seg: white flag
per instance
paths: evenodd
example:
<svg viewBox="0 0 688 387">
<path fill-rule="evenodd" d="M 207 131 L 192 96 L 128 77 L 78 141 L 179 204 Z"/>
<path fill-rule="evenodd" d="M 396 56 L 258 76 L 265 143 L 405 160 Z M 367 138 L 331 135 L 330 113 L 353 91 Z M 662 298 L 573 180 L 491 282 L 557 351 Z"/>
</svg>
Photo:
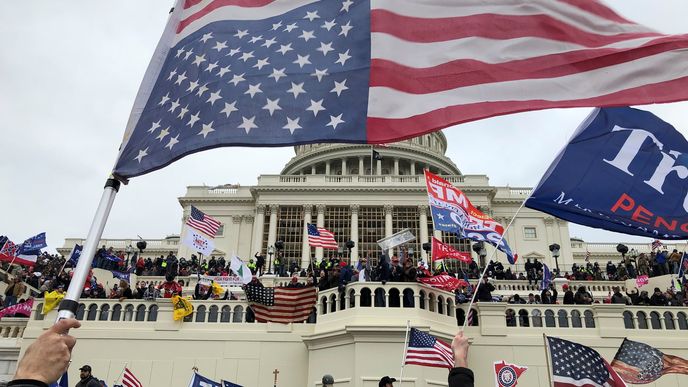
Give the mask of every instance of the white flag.
<svg viewBox="0 0 688 387">
<path fill-rule="evenodd" d="M 231 270 L 239 276 L 244 284 L 248 284 L 252 279 L 252 273 L 248 266 L 239 258 L 237 256 L 233 256 L 230 265 Z"/>
<path fill-rule="evenodd" d="M 212 254 L 215 247 L 212 239 L 210 239 L 199 232 L 189 227 L 186 227 L 186 231 L 183 240 L 183 244 L 200 253 L 207 256 Z"/>
</svg>

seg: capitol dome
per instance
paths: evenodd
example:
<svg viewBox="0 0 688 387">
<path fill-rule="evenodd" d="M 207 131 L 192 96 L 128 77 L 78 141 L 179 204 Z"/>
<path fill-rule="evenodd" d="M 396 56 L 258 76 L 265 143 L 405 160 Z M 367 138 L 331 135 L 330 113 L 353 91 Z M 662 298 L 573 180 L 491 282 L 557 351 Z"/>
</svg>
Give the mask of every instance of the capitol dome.
<svg viewBox="0 0 688 387">
<path fill-rule="evenodd" d="M 441 131 L 428 134 L 376 148 L 383 160 L 371 160 L 371 151 L 371 146 L 363 144 L 310 144 L 295 146 L 295 155 L 286 165 L 280 174 L 285 175 L 422 175 L 425 167 L 436 173 L 446 175 L 461 175 L 459 169 L 445 154 L 447 147 L 447 139 Z M 375 164 L 371 174 L 371 161 Z"/>
</svg>

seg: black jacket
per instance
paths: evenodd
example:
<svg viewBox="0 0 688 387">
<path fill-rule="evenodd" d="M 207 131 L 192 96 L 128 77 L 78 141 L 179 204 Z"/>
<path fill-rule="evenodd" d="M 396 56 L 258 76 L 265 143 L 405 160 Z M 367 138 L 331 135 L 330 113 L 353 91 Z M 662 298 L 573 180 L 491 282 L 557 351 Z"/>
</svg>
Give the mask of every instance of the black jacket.
<svg viewBox="0 0 688 387">
<path fill-rule="evenodd" d="M 95 378 L 92 376 L 89 377 L 81 380 L 77 383 L 75 387 L 102 387 L 102 385 L 99 380 Z"/>
<path fill-rule="evenodd" d="M 448 377 L 448 387 L 474 387 L 474 375 L 471 369 L 460 367 L 450 369 Z"/>
</svg>

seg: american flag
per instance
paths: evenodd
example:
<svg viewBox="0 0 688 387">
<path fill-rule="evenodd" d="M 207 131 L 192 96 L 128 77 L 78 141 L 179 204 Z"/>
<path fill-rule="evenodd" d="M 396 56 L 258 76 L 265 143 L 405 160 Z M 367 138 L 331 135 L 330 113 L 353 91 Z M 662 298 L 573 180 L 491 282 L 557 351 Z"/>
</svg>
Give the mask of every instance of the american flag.
<svg viewBox="0 0 688 387">
<path fill-rule="evenodd" d="M 190 215 L 187 219 L 186 224 L 194 229 L 204 233 L 213 238 L 215 237 L 218 231 L 221 224 L 220 222 L 207 215 L 193 206 L 191 206 L 191 210 Z"/>
<path fill-rule="evenodd" d="M 404 364 L 412 364 L 424 366 L 446 368 L 453 368 L 454 364 L 453 353 L 450 345 L 442 341 L 431 335 L 421 331 L 415 328 L 411 328 L 408 345 L 406 352 L 406 356 L 404 360 Z"/>
<path fill-rule="evenodd" d="M 664 246 L 662 242 L 658 240 L 654 240 L 651 244 L 651 248 L 653 251 L 662 247 L 663 246 Z"/>
<path fill-rule="evenodd" d="M 574 387 L 578 386 L 595 387 L 626 387 L 625 383 L 606 361 L 601 357 L 599 353 L 591 348 L 569 341 L 552 337 L 547 337 L 547 339 L 552 368 L 552 381 L 554 387 Z"/>
<path fill-rule="evenodd" d="M 389 143 L 468 121 L 521 111 L 561 107 L 625 105 L 678 101 L 688 98 L 688 81 L 683 64 L 688 60 L 686 35 L 664 35 L 627 20 L 595 0 L 531 0 L 525 8 L 503 0 L 418 2 L 413 0 L 266 0 L 258 1 L 178 0 L 136 97 L 114 173 L 122 178 L 137 176 L 163 167 L 185 155 L 220 146 L 274 146 L 320 142 Z"/>
<path fill-rule="evenodd" d="M 670 373 L 688 374 L 688 360 L 675 356 L 665 354 L 658 350 L 646 344 L 625 339 L 611 364 L 611 365 L 626 382 L 637 384 L 648 384 L 658 379 L 663 375 Z"/>
<path fill-rule="evenodd" d="M 318 227 L 312 224 L 308 224 L 307 227 L 308 236 L 308 240 L 309 246 L 316 247 L 321 247 L 329 249 L 337 249 L 338 245 L 335 239 L 333 233 L 324 228 Z"/>
<path fill-rule="evenodd" d="M 139 381 L 129 369 L 125 367 L 122 379 L 122 385 L 126 387 L 143 387 L 142 383 Z"/>
<path fill-rule="evenodd" d="M 258 322 L 276 322 L 281 323 L 302 322 L 308 318 L 312 311 L 317 299 L 317 288 L 313 287 L 299 288 L 290 288 L 278 287 L 276 288 L 247 285 L 245 289 L 247 300 L 251 303 L 251 307 Z"/>
</svg>

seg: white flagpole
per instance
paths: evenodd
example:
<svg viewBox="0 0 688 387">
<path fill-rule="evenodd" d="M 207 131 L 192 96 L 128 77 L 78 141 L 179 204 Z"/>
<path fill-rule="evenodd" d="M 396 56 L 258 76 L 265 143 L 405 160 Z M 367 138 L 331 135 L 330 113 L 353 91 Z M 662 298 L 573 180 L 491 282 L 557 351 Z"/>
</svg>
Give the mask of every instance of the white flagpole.
<svg viewBox="0 0 688 387">
<path fill-rule="evenodd" d="M 399 382 L 399 387 L 401 387 L 401 386 L 403 382 L 403 375 L 405 366 L 405 362 L 408 346 L 409 335 L 410 329 L 410 320 L 407 320 L 406 332 L 405 337 L 403 356 L 402 358 L 400 375 Z"/>
<path fill-rule="evenodd" d="M 110 177 L 107 180 L 97 209 L 83 247 L 82 252 L 69 287 L 64 298 L 60 303 L 57 321 L 64 319 L 75 317 L 79 305 L 79 301 L 84 284 L 89 272 L 93 258 L 96 252 L 97 245 L 101 237 L 116 195 L 120 187 L 120 181 Z"/>
<path fill-rule="evenodd" d="M 121 379 L 123 374 L 127 367 L 128 362 L 127 364 L 125 361 L 125 364 L 121 372 L 117 378 L 113 381 L 113 384 L 116 384 L 117 381 Z"/>
<path fill-rule="evenodd" d="M 482 280 L 489 266 L 487 263 L 493 259 L 498 249 L 499 248 L 495 247 L 500 245 L 506 233 L 513 223 L 515 219 L 520 211 L 524 206 L 526 202 L 530 197 L 530 195 L 524 199 L 520 206 L 515 213 L 506 227 L 503 231 L 497 243 L 490 256 L 489 260 L 486 260 L 484 269 L 478 279 L 478 282 L 473 290 L 473 294 L 466 313 L 463 326 L 462 325 L 461 331 L 464 331 L 467 325 L 469 315 L 471 312 L 472 305 L 474 304 L 477 293 L 478 288 L 482 282 Z"/>
</svg>

